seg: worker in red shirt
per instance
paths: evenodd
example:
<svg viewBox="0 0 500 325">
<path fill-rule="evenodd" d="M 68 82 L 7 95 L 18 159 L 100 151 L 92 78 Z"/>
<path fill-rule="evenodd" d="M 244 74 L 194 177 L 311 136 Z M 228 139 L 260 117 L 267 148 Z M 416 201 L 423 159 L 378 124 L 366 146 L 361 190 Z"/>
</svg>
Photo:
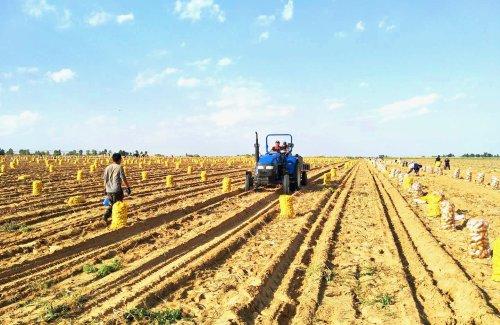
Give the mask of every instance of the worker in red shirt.
<svg viewBox="0 0 500 325">
<path fill-rule="evenodd" d="M 274 146 L 273 146 L 271 150 L 276 152 L 280 152 L 281 148 L 280 141 L 276 141 Z"/>
</svg>

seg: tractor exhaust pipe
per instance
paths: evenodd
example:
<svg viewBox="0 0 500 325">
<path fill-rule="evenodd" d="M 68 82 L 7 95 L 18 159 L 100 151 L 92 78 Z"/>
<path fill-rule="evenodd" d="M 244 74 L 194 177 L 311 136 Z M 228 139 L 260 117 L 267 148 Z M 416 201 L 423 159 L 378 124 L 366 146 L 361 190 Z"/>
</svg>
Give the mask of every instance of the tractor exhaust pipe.
<svg viewBox="0 0 500 325">
<path fill-rule="evenodd" d="M 256 138 L 254 146 L 255 148 L 255 159 L 256 163 L 258 163 L 260 155 L 259 151 L 258 134 L 259 133 L 255 132 L 255 136 Z"/>
</svg>

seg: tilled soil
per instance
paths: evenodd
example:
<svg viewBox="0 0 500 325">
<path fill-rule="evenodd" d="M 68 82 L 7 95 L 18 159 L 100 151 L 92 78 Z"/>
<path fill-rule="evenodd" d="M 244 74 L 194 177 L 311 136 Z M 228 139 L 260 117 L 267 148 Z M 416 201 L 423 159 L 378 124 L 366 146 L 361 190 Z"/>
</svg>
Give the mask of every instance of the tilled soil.
<svg viewBox="0 0 500 325">
<path fill-rule="evenodd" d="M 355 164 L 337 165 L 339 172 L 331 187 L 322 186 L 321 178 L 331 167 L 318 168 L 309 172 L 310 184 L 294 194 L 295 218 L 282 218 L 279 213 L 279 191 L 243 192 L 238 188 L 224 195 L 218 189 L 220 177 L 241 171 L 222 171 L 212 183 L 200 184 L 186 175 L 185 185 L 157 194 L 148 194 L 148 187 L 141 189 L 145 195 L 136 199 L 129 227 L 111 232 L 93 225 L 98 222 L 98 215 L 85 217 L 91 207 L 74 212 L 70 219 L 65 213 L 40 221 L 36 220 L 58 210 L 30 215 L 35 231 L 27 236 L 18 233 L 2 236 L 0 279 L 0 318 L 3 323 L 31 324 L 41 322 L 52 306 L 68 306 L 67 310 L 55 317 L 54 322 L 83 323 L 125 323 L 124 313 L 138 307 L 151 311 L 180 309 L 185 323 L 210 324 L 214 323 L 305 324 L 427 324 L 460 323 L 492 324 L 499 322 L 495 286 L 478 274 L 490 274 L 486 265 L 476 265 L 465 257 L 456 257 L 455 243 L 462 239 L 437 230 L 436 225 L 426 222 L 420 212 L 400 190 L 366 161 L 360 161 Z M 82 271 L 86 264 L 95 265 L 119 259 L 122 264 L 118 270 L 102 278 Z M 41 245 L 21 252 L 15 250 L 18 240 L 35 241 L 42 238 L 47 241 Z M 82 228 L 83 232 L 62 234 L 64 228 Z M 46 249 L 57 244 L 61 246 L 52 253 Z M 49 219 L 54 222 L 54 228 L 47 227 Z"/>
</svg>

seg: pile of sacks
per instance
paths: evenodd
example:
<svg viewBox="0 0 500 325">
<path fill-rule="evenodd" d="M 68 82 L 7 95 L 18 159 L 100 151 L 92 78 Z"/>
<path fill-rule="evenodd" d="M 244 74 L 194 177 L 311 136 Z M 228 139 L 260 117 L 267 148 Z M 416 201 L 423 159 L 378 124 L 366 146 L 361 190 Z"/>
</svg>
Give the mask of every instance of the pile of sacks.
<svg viewBox="0 0 500 325">
<path fill-rule="evenodd" d="M 490 184 L 493 189 L 499 189 L 499 182 L 497 177 L 496 176 L 492 176 L 491 181 L 491 183 Z"/>
<path fill-rule="evenodd" d="M 460 169 L 458 168 L 456 169 L 455 170 L 453 174 L 453 178 L 458 179 L 460 178 Z"/>
<path fill-rule="evenodd" d="M 477 218 L 471 218 L 467 223 L 467 228 L 469 229 L 471 236 L 471 240 L 469 244 L 469 253 L 472 257 L 479 258 L 486 258 L 490 256 L 490 250 L 489 243 L 487 235 L 488 229 L 488 224 L 485 220 Z"/>
<path fill-rule="evenodd" d="M 483 184 L 484 182 L 485 174 L 481 172 L 477 174 L 476 181 L 479 184 Z"/>
<path fill-rule="evenodd" d="M 423 189 L 422 185 L 418 182 L 413 182 L 413 183 L 410 188 L 409 191 L 415 199 L 416 198 L 421 197 L 423 194 Z"/>
<path fill-rule="evenodd" d="M 455 228 L 455 208 L 454 204 L 447 200 L 443 200 L 440 204 L 441 214 L 441 227 L 444 229 L 450 230 L 454 230 Z"/>
<path fill-rule="evenodd" d="M 467 169 L 466 172 L 465 179 L 470 182 L 472 181 L 472 173 L 471 169 Z"/>
</svg>

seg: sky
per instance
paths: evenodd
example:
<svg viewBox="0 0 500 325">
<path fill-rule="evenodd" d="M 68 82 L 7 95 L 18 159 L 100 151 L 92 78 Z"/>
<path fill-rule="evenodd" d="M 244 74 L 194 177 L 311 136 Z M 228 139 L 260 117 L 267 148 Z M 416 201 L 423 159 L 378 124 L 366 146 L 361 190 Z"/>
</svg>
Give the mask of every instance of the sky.
<svg viewBox="0 0 500 325">
<path fill-rule="evenodd" d="M 459 0 L 428 1 L 398 0 L 385 1 L 329 0 L 255 0 L 249 1 L 209 0 L 93 1 L 22 0 L 0 2 L 0 148 L 43 150 L 102 149 L 147 150 L 151 153 L 176 154 L 228 155 L 253 152 L 254 131 L 258 131 L 262 141 L 267 133 L 292 133 L 296 152 L 303 155 L 428 155 L 447 153 L 500 153 L 500 134 L 498 130 L 500 95 L 500 2 Z"/>
</svg>

